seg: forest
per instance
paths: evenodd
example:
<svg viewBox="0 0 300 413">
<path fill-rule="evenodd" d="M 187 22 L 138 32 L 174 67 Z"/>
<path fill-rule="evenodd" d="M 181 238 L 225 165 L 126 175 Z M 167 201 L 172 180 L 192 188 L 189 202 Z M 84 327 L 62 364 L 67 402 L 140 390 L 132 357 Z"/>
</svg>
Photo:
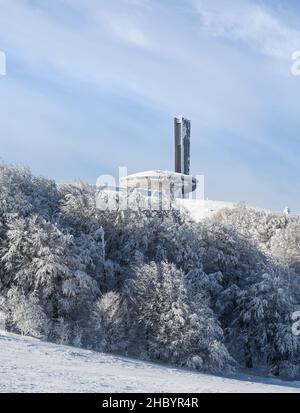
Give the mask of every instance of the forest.
<svg viewBox="0 0 300 413">
<path fill-rule="evenodd" d="M 132 207 L 126 210 L 97 208 L 99 198 L 109 196 L 93 185 L 82 183 L 59 185 L 47 178 L 34 176 L 28 169 L 0 164 L 0 311 L 5 319 L 5 328 L 9 331 L 57 343 L 78 346 L 103 352 L 119 354 L 214 373 L 223 373 L 241 368 L 258 369 L 270 374 L 296 378 L 300 376 L 300 337 L 293 333 L 293 313 L 300 310 L 300 216 L 260 212 L 240 204 L 233 209 L 224 209 L 211 218 L 197 223 L 185 212 L 177 209 L 175 205 L 167 211 L 144 208 L 139 193 L 130 193 Z"/>
</svg>

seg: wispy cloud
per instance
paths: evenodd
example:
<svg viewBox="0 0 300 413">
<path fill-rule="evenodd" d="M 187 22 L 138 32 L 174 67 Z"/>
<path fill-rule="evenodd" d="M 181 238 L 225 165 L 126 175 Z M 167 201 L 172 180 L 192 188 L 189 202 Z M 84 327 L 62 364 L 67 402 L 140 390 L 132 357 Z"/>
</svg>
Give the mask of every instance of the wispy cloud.
<svg viewBox="0 0 300 413">
<path fill-rule="evenodd" d="M 296 131 L 300 128 L 298 109 L 300 81 L 290 75 L 290 53 L 300 47 L 299 32 L 272 10 L 255 1 L 173 0 L 57 0 L 51 3 L 40 0 L 0 0 L 0 49 L 8 53 L 9 76 L 0 78 L 0 124 L 2 149 L 1 156 L 10 161 L 29 163 L 38 171 L 64 179 L 74 176 L 92 180 L 105 168 L 104 173 L 123 163 L 131 166 L 131 172 L 144 168 L 172 168 L 172 116 L 180 112 L 193 119 L 193 167 L 195 173 L 218 177 L 208 188 L 208 195 L 215 198 L 227 187 L 227 199 L 249 199 L 249 187 L 234 184 L 248 179 L 251 173 L 252 199 L 256 194 L 255 183 L 270 182 L 269 170 L 277 180 L 284 176 L 293 183 L 299 173 L 298 155 L 300 144 Z M 273 189 L 269 198 L 283 204 Z M 59 147 L 61 166 L 57 166 L 58 152 Z M 279 177 L 278 164 L 283 166 Z M 261 153 L 268 153 L 262 161 Z"/>
<path fill-rule="evenodd" d="M 119 17 L 119 16 L 107 11 L 103 11 L 98 14 L 102 19 L 105 25 L 110 33 L 115 36 L 120 40 L 133 46 L 148 50 L 154 49 L 154 44 L 144 31 L 139 23 L 134 21 L 126 16 L 124 17 Z"/>
<path fill-rule="evenodd" d="M 225 6 L 224 1 L 216 0 L 195 0 L 195 5 L 200 15 L 203 28 L 211 33 L 212 35 L 242 42 L 250 46 L 255 50 L 272 57 L 282 59 L 290 59 L 291 53 L 300 48 L 300 31 L 289 27 L 276 15 L 269 9 L 261 3 L 245 1 L 227 0 Z"/>
</svg>

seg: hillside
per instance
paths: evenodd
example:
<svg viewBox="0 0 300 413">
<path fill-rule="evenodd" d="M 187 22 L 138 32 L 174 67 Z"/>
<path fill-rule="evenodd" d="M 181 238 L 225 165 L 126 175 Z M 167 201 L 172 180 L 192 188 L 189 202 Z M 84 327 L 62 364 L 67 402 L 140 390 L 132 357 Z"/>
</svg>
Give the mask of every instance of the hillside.
<svg viewBox="0 0 300 413">
<path fill-rule="evenodd" d="M 138 193 L 111 195 L 88 184 L 59 185 L 46 178 L 33 176 L 29 170 L 0 164 L 0 316 L 7 331 L 56 343 L 62 343 L 106 353 L 122 354 L 133 358 L 193 369 L 204 373 L 225 374 L 237 367 L 263 369 L 277 376 L 300 379 L 300 340 L 293 330 L 300 300 L 300 218 L 281 214 L 270 214 L 251 209 L 242 204 L 235 208 L 225 208 L 226 204 L 204 203 L 204 211 L 215 212 L 210 218 L 196 222 L 172 204 L 168 211 L 157 208 L 149 208 L 148 201 Z"/>
<path fill-rule="evenodd" d="M 236 374 L 229 378 L 218 376 L 202 374 L 122 357 L 109 355 L 67 346 L 52 344 L 31 338 L 0 332 L 0 392 L 122 392 L 206 392 L 257 392 L 300 392 L 300 382 L 286 382 L 276 379 Z"/>
</svg>

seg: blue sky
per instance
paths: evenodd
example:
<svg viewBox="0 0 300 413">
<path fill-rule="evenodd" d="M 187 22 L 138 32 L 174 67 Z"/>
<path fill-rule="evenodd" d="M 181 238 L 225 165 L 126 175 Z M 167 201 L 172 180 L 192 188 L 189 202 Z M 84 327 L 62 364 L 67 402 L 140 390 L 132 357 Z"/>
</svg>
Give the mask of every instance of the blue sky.
<svg viewBox="0 0 300 413">
<path fill-rule="evenodd" d="M 294 211 L 300 212 L 299 174 L 300 170 L 300 77 L 291 76 L 291 54 L 300 48 L 300 5 L 298 1 L 256 0 L 0 0 L 0 49 L 7 54 L 7 76 L 0 76 L 0 158 L 6 162 L 30 166 L 34 173 L 53 177 L 60 182 L 78 180 L 94 183 L 100 174 L 117 174 L 119 166 L 127 166 L 130 173 L 151 169 L 173 169 L 173 116 L 182 114 L 192 119 L 192 169 L 194 174 L 204 174 L 206 179 L 206 196 L 214 200 L 245 201 L 251 205 L 281 210 L 288 204 Z"/>
</svg>

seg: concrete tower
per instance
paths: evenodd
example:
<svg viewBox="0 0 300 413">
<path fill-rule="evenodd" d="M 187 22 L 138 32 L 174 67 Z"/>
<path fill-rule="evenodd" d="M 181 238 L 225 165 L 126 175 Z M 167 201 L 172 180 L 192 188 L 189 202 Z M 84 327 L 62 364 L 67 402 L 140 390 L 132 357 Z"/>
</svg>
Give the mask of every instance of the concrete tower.
<svg viewBox="0 0 300 413">
<path fill-rule="evenodd" d="M 187 175 L 190 175 L 190 147 L 191 125 L 191 121 L 181 116 L 175 118 L 174 123 L 175 147 L 175 172 Z"/>
<path fill-rule="evenodd" d="M 152 196 L 154 194 L 159 194 L 159 196 L 165 196 L 173 198 L 188 198 L 190 193 L 196 190 L 197 186 L 197 178 L 190 175 L 190 144 L 191 122 L 183 117 L 176 117 L 174 122 L 175 146 L 175 171 L 167 171 L 157 170 L 141 172 L 126 176 L 120 179 L 120 187 L 126 189 L 137 189 L 143 192 L 147 192 L 148 196 Z"/>
</svg>

